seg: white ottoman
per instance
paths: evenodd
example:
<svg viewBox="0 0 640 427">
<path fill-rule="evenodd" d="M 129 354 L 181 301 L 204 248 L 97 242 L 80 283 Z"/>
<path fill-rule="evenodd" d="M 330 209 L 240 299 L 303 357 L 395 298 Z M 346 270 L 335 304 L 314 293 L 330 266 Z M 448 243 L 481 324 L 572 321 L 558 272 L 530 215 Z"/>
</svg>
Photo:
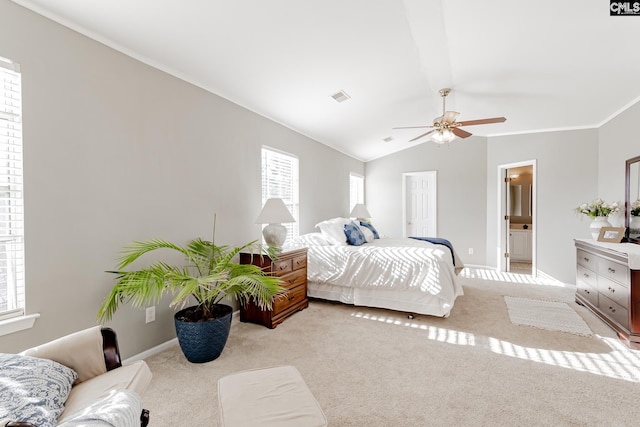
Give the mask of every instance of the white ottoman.
<svg viewBox="0 0 640 427">
<path fill-rule="evenodd" d="M 221 426 L 226 427 L 320 427 L 328 425 L 324 414 L 315 398 L 307 387 L 298 370 L 292 366 L 276 367 L 244 371 L 228 375 L 219 379 L 218 384 Z"/>
</svg>

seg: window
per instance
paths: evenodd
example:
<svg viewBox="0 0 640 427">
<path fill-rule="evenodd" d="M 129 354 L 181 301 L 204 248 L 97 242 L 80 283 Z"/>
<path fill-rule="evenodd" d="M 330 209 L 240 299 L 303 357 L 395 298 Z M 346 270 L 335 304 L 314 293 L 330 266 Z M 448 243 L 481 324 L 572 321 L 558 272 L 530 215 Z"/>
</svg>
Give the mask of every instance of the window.
<svg viewBox="0 0 640 427">
<path fill-rule="evenodd" d="M 21 113 L 21 78 L 19 65 L 0 57 L 0 320 L 23 315 L 25 304 L 24 277 L 23 219 L 22 144 Z"/>
<path fill-rule="evenodd" d="M 364 177 L 360 175 L 354 173 L 350 173 L 350 212 L 358 202 L 364 204 Z"/>
<path fill-rule="evenodd" d="M 283 224 L 288 228 L 287 241 L 299 235 L 299 197 L 298 158 L 288 154 L 266 147 L 262 147 L 262 206 L 270 198 L 281 198 L 297 222 Z"/>
</svg>

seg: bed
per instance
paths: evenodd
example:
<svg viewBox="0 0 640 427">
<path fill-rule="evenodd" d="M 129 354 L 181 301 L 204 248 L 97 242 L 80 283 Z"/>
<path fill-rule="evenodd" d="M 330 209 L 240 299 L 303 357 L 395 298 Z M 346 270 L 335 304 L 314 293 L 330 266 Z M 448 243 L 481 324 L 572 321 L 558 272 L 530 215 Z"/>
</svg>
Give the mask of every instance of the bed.
<svg viewBox="0 0 640 427">
<path fill-rule="evenodd" d="M 309 297 L 356 305 L 382 308 L 412 313 L 444 317 L 449 315 L 457 297 L 464 294 L 457 275 L 464 267 L 453 247 L 412 238 L 379 238 L 376 231 L 375 236 L 367 236 L 364 242 L 349 243 L 348 233 L 344 241 L 338 232 L 350 219 L 337 219 L 327 220 L 334 222 L 330 231 L 318 224 L 322 232 L 309 233 L 296 238 L 293 244 L 308 247 L 307 273 Z M 357 223 L 350 226 L 356 225 L 362 230 L 363 226 Z"/>
</svg>

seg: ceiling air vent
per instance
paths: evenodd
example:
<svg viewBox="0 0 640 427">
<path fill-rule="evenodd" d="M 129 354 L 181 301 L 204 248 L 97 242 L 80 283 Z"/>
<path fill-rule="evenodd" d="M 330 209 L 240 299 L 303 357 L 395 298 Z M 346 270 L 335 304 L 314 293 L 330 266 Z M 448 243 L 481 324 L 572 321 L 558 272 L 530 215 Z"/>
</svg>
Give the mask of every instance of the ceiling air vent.
<svg viewBox="0 0 640 427">
<path fill-rule="evenodd" d="M 394 140 L 394 138 L 390 136 L 385 138 L 384 137 L 383 141 L 388 143 Z"/>
<path fill-rule="evenodd" d="M 350 99 L 350 96 L 345 92 L 341 90 L 341 91 L 338 92 L 330 96 L 336 101 L 336 102 L 341 103 Z"/>
</svg>

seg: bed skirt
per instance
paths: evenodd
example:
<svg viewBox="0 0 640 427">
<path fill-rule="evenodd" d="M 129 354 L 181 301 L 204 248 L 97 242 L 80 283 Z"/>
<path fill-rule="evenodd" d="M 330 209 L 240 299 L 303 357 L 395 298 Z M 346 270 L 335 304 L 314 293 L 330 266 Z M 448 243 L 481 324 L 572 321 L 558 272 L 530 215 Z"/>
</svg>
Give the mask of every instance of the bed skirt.
<svg viewBox="0 0 640 427">
<path fill-rule="evenodd" d="M 308 297 L 340 302 L 351 305 L 381 308 L 411 313 L 443 317 L 448 317 L 453 305 L 435 296 L 421 291 L 412 292 L 407 290 L 373 289 L 348 287 L 325 284 L 308 281 Z"/>
</svg>

